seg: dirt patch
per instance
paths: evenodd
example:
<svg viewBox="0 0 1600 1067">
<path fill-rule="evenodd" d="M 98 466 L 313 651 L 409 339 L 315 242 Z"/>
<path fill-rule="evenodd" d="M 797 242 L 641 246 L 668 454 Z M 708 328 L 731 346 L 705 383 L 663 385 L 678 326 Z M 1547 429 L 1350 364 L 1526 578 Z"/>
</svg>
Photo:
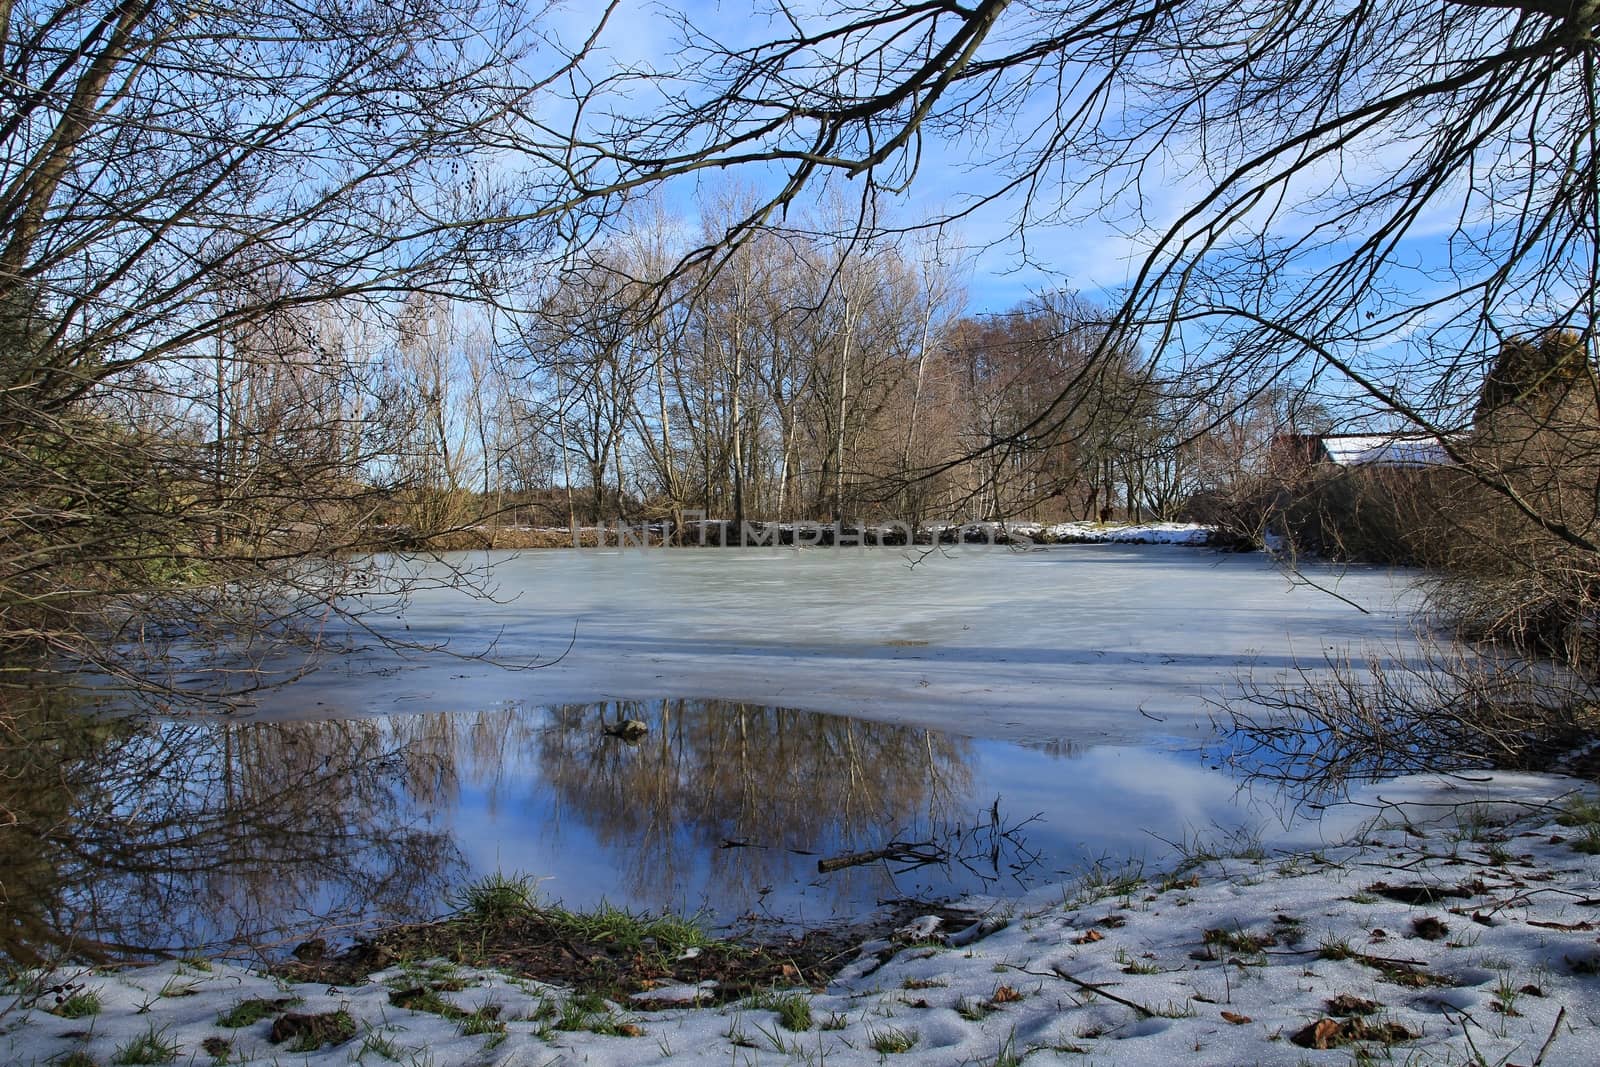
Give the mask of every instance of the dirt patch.
<svg viewBox="0 0 1600 1067">
<path fill-rule="evenodd" d="M 1427 940 L 1440 940 L 1447 936 L 1449 931 L 1448 926 L 1437 918 L 1430 916 L 1425 916 L 1413 920 L 1412 927 L 1412 937 Z"/>
<path fill-rule="evenodd" d="M 1220 928 L 1204 930 L 1202 941 L 1204 945 L 1217 945 L 1229 950 L 1250 954 L 1258 954 L 1268 947 L 1278 944 L 1275 934 L 1265 932 L 1254 934 L 1246 933 L 1240 930 L 1228 930 Z"/>
<path fill-rule="evenodd" d="M 1429 972 L 1425 964 L 1415 961 L 1403 960 L 1357 952 L 1352 958 L 1358 962 L 1379 972 L 1381 980 L 1408 988 L 1422 988 L 1453 985 L 1452 979 Z"/>
<path fill-rule="evenodd" d="M 1364 1016 L 1376 1013 L 1380 1006 L 1377 1002 L 1348 994 L 1342 994 L 1328 1000 L 1326 1006 L 1329 1013 L 1336 1016 Z"/>
<path fill-rule="evenodd" d="M 1421 1035 L 1397 1023 L 1375 1023 L 1362 1018 L 1333 1019 L 1325 1017 L 1310 1024 L 1290 1036 L 1290 1040 L 1300 1047 L 1319 1050 L 1335 1049 L 1346 1045 L 1372 1042 L 1388 1045 L 1415 1040 Z"/>
<path fill-rule="evenodd" d="M 1449 899 L 1466 899 L 1486 893 L 1488 888 L 1480 879 L 1456 885 L 1393 885 L 1380 881 L 1366 888 L 1369 893 L 1402 903 L 1414 905 L 1430 905 Z"/>
<path fill-rule="evenodd" d="M 335 1012 L 312 1014 L 287 1013 L 274 1020 L 269 1038 L 273 1044 L 288 1044 L 288 1051 L 299 1053 L 315 1051 L 325 1045 L 339 1045 L 351 1039 L 357 1034 L 357 1027 L 352 1017 L 343 1010 Z"/>
</svg>

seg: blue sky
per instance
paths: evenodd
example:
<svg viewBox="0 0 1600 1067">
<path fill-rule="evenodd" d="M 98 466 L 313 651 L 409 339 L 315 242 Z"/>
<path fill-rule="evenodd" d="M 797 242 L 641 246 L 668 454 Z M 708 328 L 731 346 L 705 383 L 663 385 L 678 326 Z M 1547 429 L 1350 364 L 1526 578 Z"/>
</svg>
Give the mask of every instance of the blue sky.
<svg viewBox="0 0 1600 1067">
<path fill-rule="evenodd" d="M 1162 145 L 1141 175 L 1136 193 L 1100 212 L 1091 209 L 1071 225 L 1034 222 L 1026 232 L 1026 244 L 1011 234 L 1021 203 L 1017 198 L 993 204 L 964 219 L 955 237 L 972 250 L 969 296 L 973 311 L 1002 311 L 1039 289 L 1074 288 L 1091 297 L 1106 294 L 1129 281 L 1150 238 L 1147 230 L 1141 240 L 1130 220 L 1137 209 L 1148 223 L 1164 224 L 1176 218 L 1181 206 L 1202 190 L 1204 167 L 1197 150 Z M 701 33 L 733 46 L 767 40 L 778 30 L 759 0 L 624 0 L 603 35 L 591 69 L 598 71 L 609 66 L 664 69 L 673 65 L 677 33 L 668 11 L 682 12 Z M 905 222 L 961 206 L 964 196 L 996 185 L 995 157 L 1004 133 L 990 140 L 960 142 L 942 141 L 930 134 L 922 144 L 919 174 L 910 191 L 896 198 L 891 208 Z M 570 45 L 591 34 L 598 13 L 591 4 L 569 4 L 553 11 L 547 24 L 557 38 Z M 674 212 L 693 215 L 697 182 L 683 182 L 668 190 L 665 201 Z M 1051 120 L 1049 100 L 1039 100 L 1037 113 L 1012 116 L 1019 129 Z M 1046 179 L 1037 195 L 1047 210 L 1052 190 L 1078 176 L 1071 173 Z M 630 100 L 617 103 L 622 110 L 646 111 L 652 105 L 638 86 Z M 759 176 L 749 168 L 738 173 L 738 181 L 751 182 Z M 722 179 L 720 172 L 704 179 L 713 184 Z"/>
<path fill-rule="evenodd" d="M 1034 218 L 1019 237 L 1014 231 L 1021 203 L 1018 197 L 990 204 L 962 221 L 953 241 L 971 253 L 965 264 L 968 313 L 1000 312 L 1041 291 L 1072 288 L 1104 306 L 1131 280 L 1158 227 L 1167 226 L 1211 187 L 1206 154 L 1198 143 L 1166 140 L 1148 147 L 1134 182 L 1107 196 L 1092 182 L 1077 190 L 1069 223 Z M 1475 223 L 1445 196 L 1397 248 L 1384 272 L 1388 293 L 1347 312 L 1347 326 L 1363 328 L 1376 323 L 1377 335 L 1351 344 L 1352 351 L 1386 374 L 1419 358 L 1409 339 L 1427 332 L 1423 321 L 1388 324 L 1380 314 L 1418 304 L 1439 283 L 1428 274 L 1445 265 L 1448 234 Z M 760 0 L 625 0 L 603 38 L 597 63 L 663 70 L 673 64 L 676 33 L 667 11 L 682 11 L 698 31 L 733 47 L 770 39 L 775 29 Z M 1273 236 L 1304 236 L 1326 212 L 1326 196 L 1338 197 L 1372 176 L 1400 172 L 1431 133 L 1425 129 L 1378 130 L 1353 153 L 1321 161 L 1296 175 L 1270 223 Z M 939 140 L 931 131 L 922 144 L 917 181 L 888 207 L 902 223 L 961 207 L 963 198 L 999 185 L 998 153 L 1003 153 L 1007 130 L 970 131 L 970 141 Z M 1277 274 L 1289 292 L 1363 236 L 1358 231 L 1342 237 L 1326 233 Z M 1047 215 L 1070 197 L 1069 185 L 1085 177 L 1068 163 L 1065 171 L 1046 175 L 1035 191 L 1036 205 Z M 553 15 L 551 26 L 563 41 L 576 41 L 593 30 L 594 8 L 571 4 Z M 687 181 L 665 191 L 667 209 L 692 218 L 698 192 L 726 179 L 723 172 L 708 172 L 703 182 Z M 1053 100 L 1031 98 L 1009 119 L 1020 137 L 1038 124 L 1049 130 L 1053 117 Z M 1226 233 L 1245 236 L 1267 224 L 1259 208 L 1235 221 Z M 620 109 L 648 111 L 651 88 L 642 84 Z M 1505 307 L 1506 314 L 1538 320 L 1539 309 Z M 751 184 L 764 176 L 749 168 L 731 179 Z M 1375 305 L 1381 316 L 1365 314 Z"/>
<path fill-rule="evenodd" d="M 971 250 L 967 288 L 972 312 L 1003 311 L 1039 290 L 1072 287 L 1090 294 L 1127 280 L 1132 245 L 1108 224 L 1095 234 L 1078 227 L 1069 230 L 1037 229 L 1029 233 L 1029 255 L 1048 270 L 1025 262 L 1019 242 L 1007 237 L 1017 205 L 1006 203 L 991 206 L 964 221 L 954 237 Z M 965 145 L 940 143 L 931 138 L 925 143 L 917 182 L 890 205 L 898 218 L 909 221 L 959 206 L 963 196 L 988 183 L 982 152 Z M 671 63 L 675 31 L 662 4 L 648 0 L 625 0 L 602 37 L 597 61 L 624 66 L 664 67 Z M 746 43 L 764 39 L 772 24 L 766 16 L 753 13 L 751 2 L 722 3 L 718 0 L 676 0 L 670 9 L 685 12 L 699 31 L 728 43 Z M 591 32 L 596 13 L 589 5 L 567 5 L 553 13 L 549 24 L 560 40 L 571 44 Z M 712 174 L 701 183 L 683 182 L 667 190 L 666 203 L 673 212 L 693 215 L 696 195 L 722 178 Z M 740 181 L 755 180 L 752 171 L 740 172 Z"/>
</svg>

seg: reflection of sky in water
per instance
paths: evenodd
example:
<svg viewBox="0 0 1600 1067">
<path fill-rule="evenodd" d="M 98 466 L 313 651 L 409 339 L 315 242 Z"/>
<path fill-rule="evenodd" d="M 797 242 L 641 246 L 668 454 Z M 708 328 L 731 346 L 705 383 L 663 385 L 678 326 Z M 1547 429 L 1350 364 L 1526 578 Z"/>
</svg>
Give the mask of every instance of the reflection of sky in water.
<svg viewBox="0 0 1600 1067">
<path fill-rule="evenodd" d="M 761 827 L 743 827 L 752 847 L 721 849 L 729 826 L 673 825 L 666 847 L 647 825 L 651 814 L 640 811 L 637 833 L 598 833 L 582 800 L 559 800 L 532 762 L 513 755 L 501 766 L 494 786 L 468 785 L 445 815 L 473 872 L 518 871 L 541 877 L 546 897 L 584 907 L 603 900 L 649 910 L 703 910 L 725 922 L 750 913 L 804 923 L 863 914 L 882 901 L 903 897 L 941 899 L 966 893 L 1011 894 L 1081 874 L 1097 863 L 1119 865 L 1130 860 L 1162 864 L 1175 858 L 1169 842 L 1229 834 L 1243 826 L 1269 834 L 1279 823 L 1264 805 L 1252 803 L 1228 774 L 1208 768 L 1196 751 L 1167 748 L 1097 747 L 1053 752 L 1002 741 L 960 741 L 968 781 L 946 793 L 943 804 L 880 808 L 857 826 L 823 825 L 813 836 L 789 841 L 790 849 L 762 839 Z M 970 860 L 906 871 L 888 862 L 818 875 L 818 857 L 882 846 L 893 840 L 950 842 L 951 825 L 981 828 L 965 848 L 956 848 Z M 1010 841 L 1002 838 L 998 868 L 988 858 L 990 808 L 998 798 L 1003 827 L 1024 823 Z M 595 782 L 589 798 L 597 804 L 605 783 Z M 789 712 L 813 723 L 834 717 Z M 808 800 L 825 809 L 831 798 L 820 794 Z M 906 729 L 868 723 L 873 730 Z"/>
<path fill-rule="evenodd" d="M 341 934 L 375 920 L 420 918 L 445 911 L 450 888 L 495 871 L 539 877 L 544 898 L 583 908 L 605 901 L 638 910 L 701 913 L 720 926 L 748 919 L 810 924 L 865 916 L 881 903 L 902 899 L 941 900 L 968 894 L 1013 895 L 1080 875 L 1096 864 L 1166 866 L 1175 858 L 1169 842 L 1223 837 L 1242 827 L 1285 841 L 1269 805 L 1250 802 L 1229 775 L 1209 768 L 1191 740 L 1170 738 L 1142 747 L 1039 745 L 968 739 L 918 727 L 744 704 L 672 699 L 339 721 L 243 724 L 195 721 L 163 727 L 85 765 L 99 778 L 80 792 L 79 815 L 105 857 L 85 890 L 68 888 L 69 925 L 170 948 L 246 937 L 257 945 L 286 945 L 332 922 Z M 909 870 L 890 860 L 819 874 L 818 859 L 879 848 L 897 841 L 947 847 L 950 861 Z M 161 842 L 125 828 L 117 812 L 94 814 L 93 799 L 109 785 L 119 793 L 118 811 L 159 811 L 171 828 Z M 602 735 L 601 726 L 625 717 L 648 721 L 651 732 L 635 747 Z M 146 780 L 138 774 L 153 752 L 170 768 Z M 63 879 L 74 860 L 56 860 Z"/>
</svg>

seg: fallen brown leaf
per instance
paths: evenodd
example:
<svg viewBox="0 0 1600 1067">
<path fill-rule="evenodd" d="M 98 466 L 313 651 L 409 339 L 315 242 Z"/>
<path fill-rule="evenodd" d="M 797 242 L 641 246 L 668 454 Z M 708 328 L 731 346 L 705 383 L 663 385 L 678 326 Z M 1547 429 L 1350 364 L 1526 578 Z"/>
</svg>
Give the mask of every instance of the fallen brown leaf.
<svg viewBox="0 0 1600 1067">
<path fill-rule="evenodd" d="M 1327 1050 L 1336 1046 L 1341 1030 L 1340 1024 L 1336 1020 L 1324 1018 L 1306 1026 L 1291 1037 L 1291 1041 L 1298 1046 L 1320 1050 Z"/>
<path fill-rule="evenodd" d="M 1322 1050 L 1337 1048 L 1345 1044 L 1360 1042 L 1375 1042 L 1390 1044 L 1417 1039 L 1420 1035 L 1396 1023 L 1372 1023 L 1364 1019 L 1356 1018 L 1341 1022 L 1327 1017 L 1308 1025 L 1289 1037 L 1292 1042 L 1301 1047 Z"/>
</svg>

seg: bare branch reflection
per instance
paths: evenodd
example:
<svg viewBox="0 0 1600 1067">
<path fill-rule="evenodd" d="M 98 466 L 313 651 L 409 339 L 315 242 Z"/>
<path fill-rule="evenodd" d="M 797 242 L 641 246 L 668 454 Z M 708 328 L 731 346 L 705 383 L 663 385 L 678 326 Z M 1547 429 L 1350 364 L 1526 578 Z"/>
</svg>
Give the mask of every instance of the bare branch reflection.
<svg viewBox="0 0 1600 1067">
<path fill-rule="evenodd" d="M 879 844 L 911 828 L 947 824 L 964 813 L 972 790 L 972 741 L 926 729 L 740 703 L 672 700 L 565 705 L 552 709 L 548 727 L 540 733 L 537 752 L 541 776 L 560 799 L 562 812 L 581 820 L 598 842 L 611 849 L 625 885 L 636 896 L 655 895 L 663 905 L 682 904 L 690 873 L 708 866 L 708 888 L 720 896 L 755 896 L 763 887 L 814 865 L 812 853 Z M 601 725 L 625 717 L 647 723 L 649 734 L 632 747 L 601 735 Z M 882 870 L 851 872 L 840 880 L 885 877 Z"/>
<path fill-rule="evenodd" d="M 429 826 L 417 802 L 454 778 L 449 747 L 428 744 L 428 736 L 404 737 L 377 721 L 253 724 L 103 719 L 83 716 L 47 692 L 6 695 L 9 730 L 0 741 L 0 814 L 0 892 L 5 918 L 0 954 L 18 961 L 160 955 L 232 945 L 262 945 L 327 926 L 415 916 L 439 899 L 442 887 L 462 874 L 460 854 L 449 834 Z"/>
<path fill-rule="evenodd" d="M 603 703 L 312 722 L 240 722 L 223 719 L 149 720 L 88 715 L 65 694 L 5 692 L 0 741 L 0 955 L 15 961 L 144 957 L 237 946 L 271 954 L 317 932 L 355 933 L 369 924 L 425 918 L 442 911 L 449 889 L 502 863 L 557 877 L 558 892 L 659 910 L 709 910 L 722 921 L 766 904 L 769 887 L 817 884 L 805 907 L 850 911 L 900 892 L 889 863 L 817 874 L 818 857 L 889 843 L 959 837 L 961 825 L 990 806 L 973 798 L 975 742 L 926 729 L 762 706 L 697 700 Z M 602 732 L 624 719 L 643 722 L 647 732 L 632 746 Z"/>
</svg>

